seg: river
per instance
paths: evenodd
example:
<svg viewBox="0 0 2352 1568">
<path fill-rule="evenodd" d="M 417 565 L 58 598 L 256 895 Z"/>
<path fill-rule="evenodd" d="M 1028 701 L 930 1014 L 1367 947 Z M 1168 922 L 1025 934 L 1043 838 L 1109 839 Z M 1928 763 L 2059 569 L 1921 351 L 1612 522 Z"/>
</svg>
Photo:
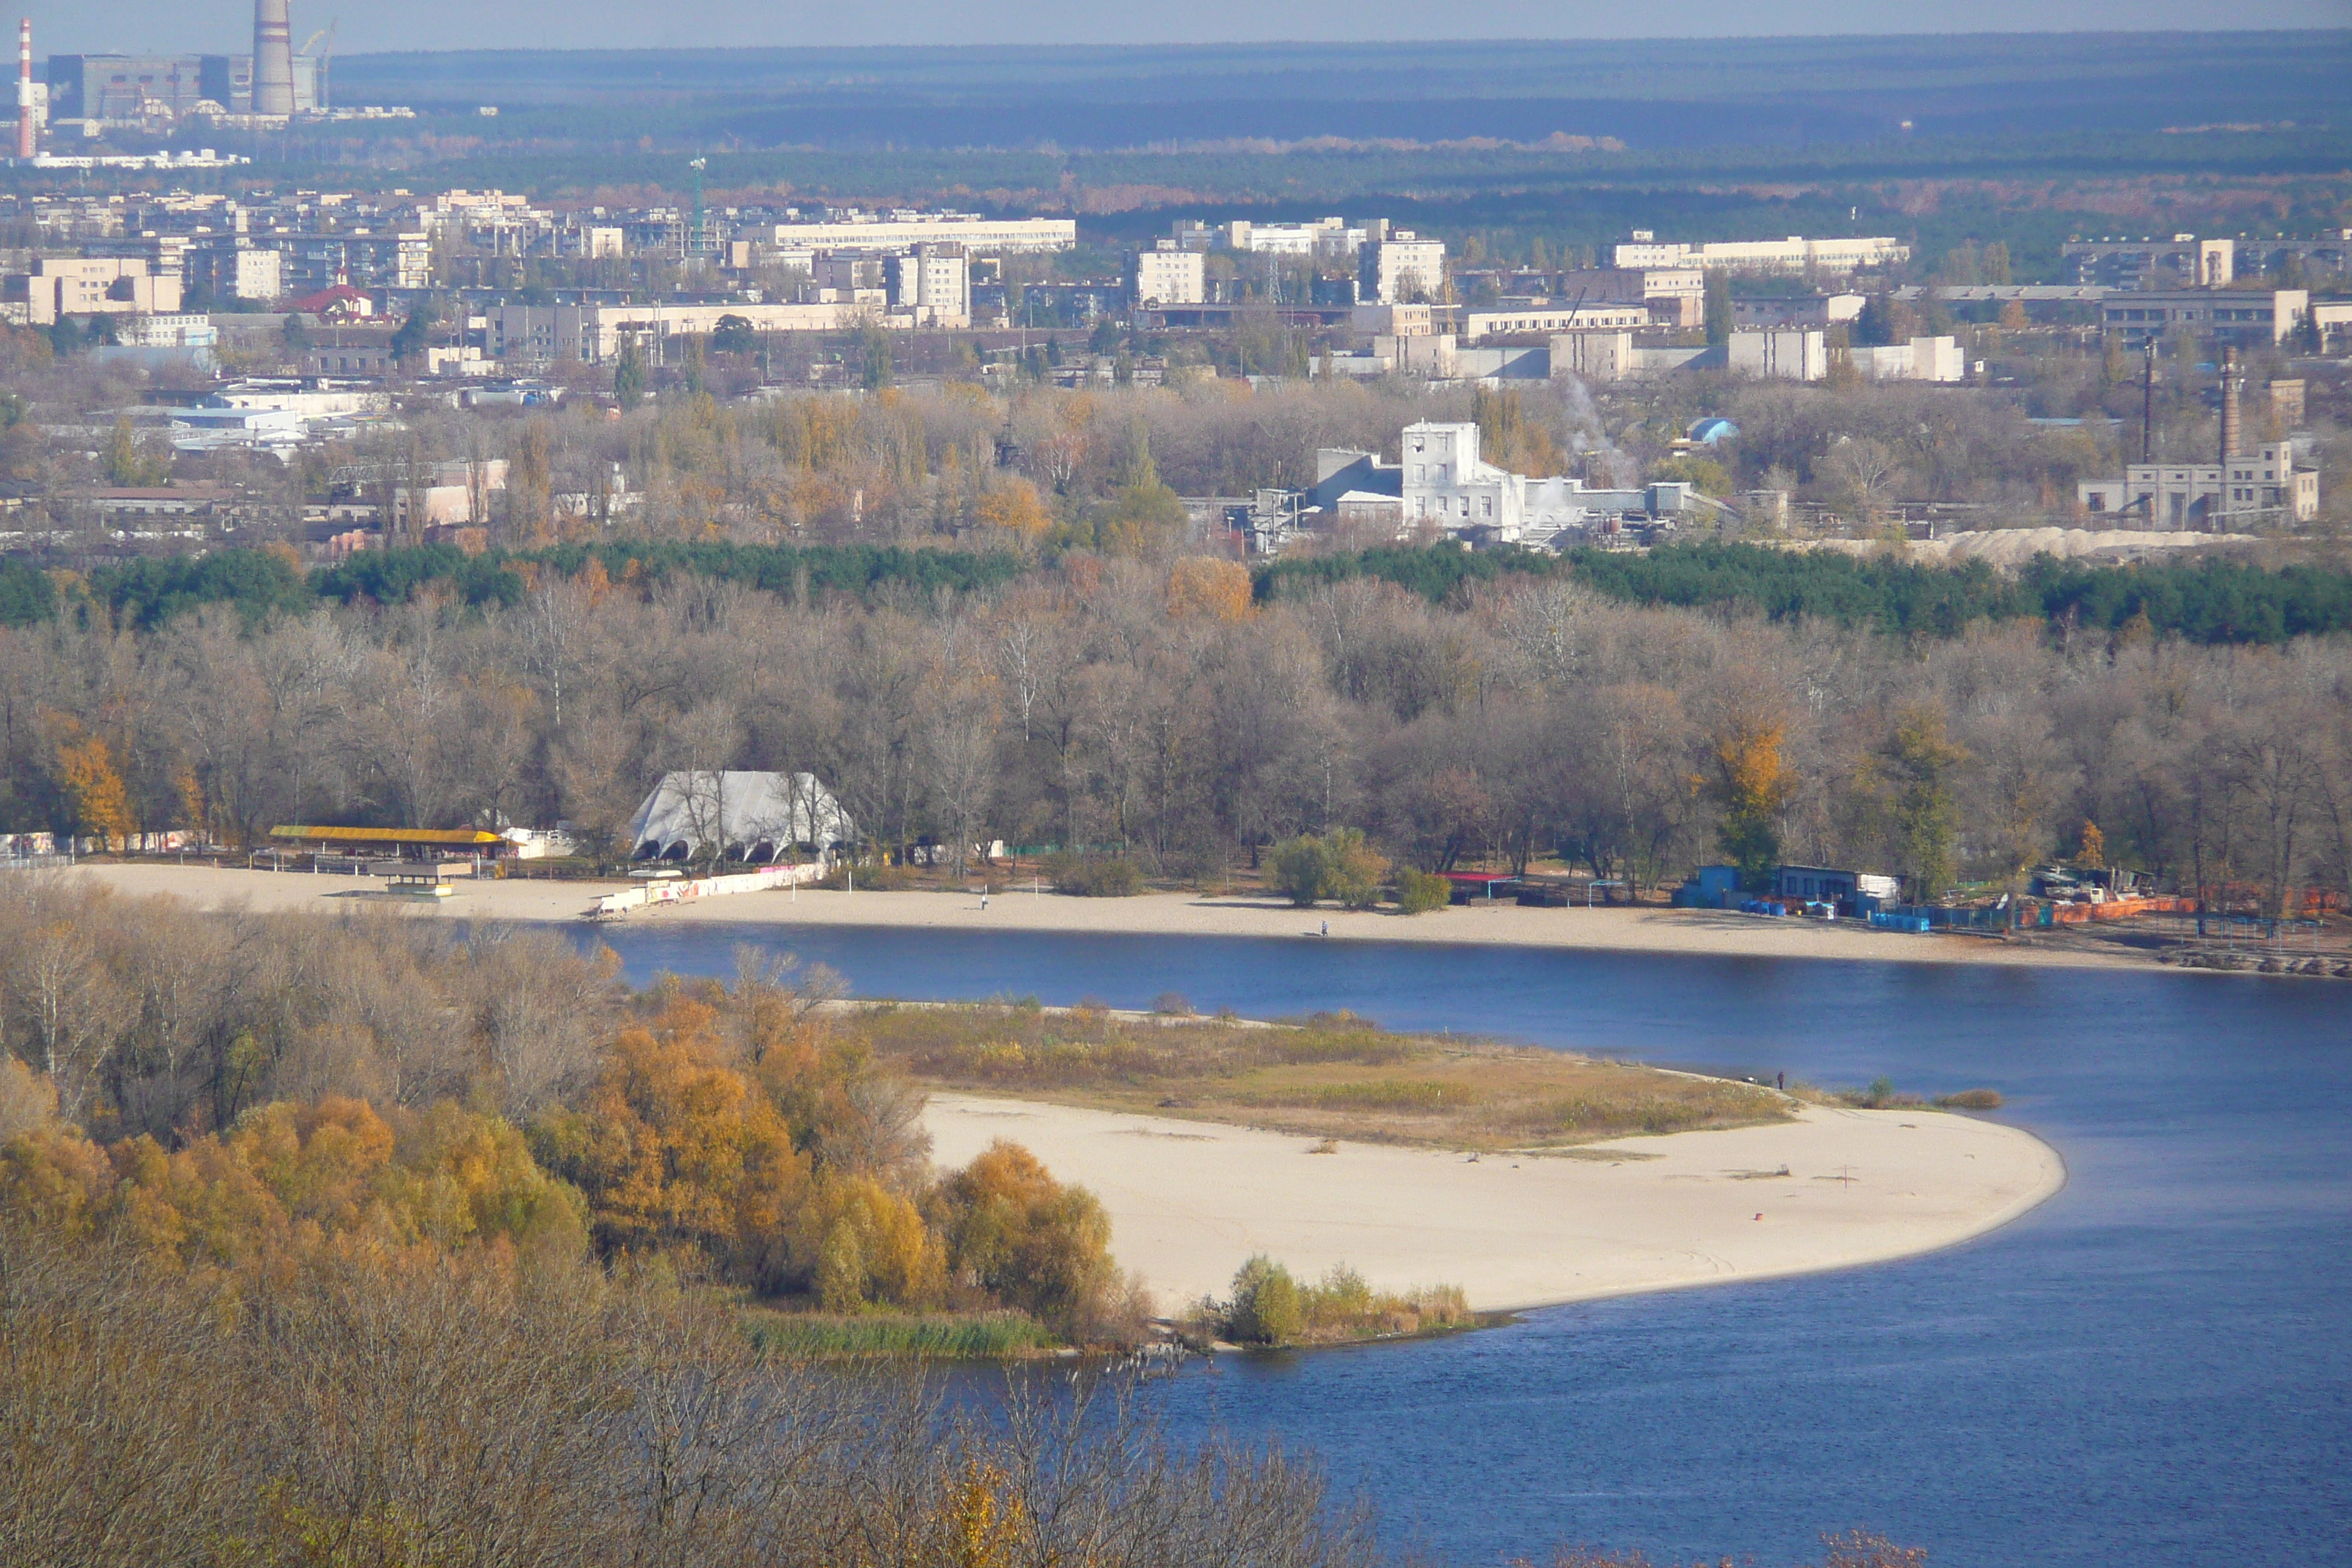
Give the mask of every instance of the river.
<svg viewBox="0 0 2352 1568">
<path fill-rule="evenodd" d="M 1260 1018 L 1347 1006 L 1395 1028 L 1465 1030 L 1669 1064 L 1850 1085 L 1885 1075 L 1920 1093 L 1990 1085 L 2009 1099 L 2001 1115 L 2053 1143 L 2069 1163 L 2068 1187 L 2025 1219 L 1951 1252 L 1861 1270 L 1546 1310 L 1507 1328 L 1438 1342 L 1304 1355 L 1222 1358 L 1170 1381 L 1159 1396 L 1180 1436 L 1221 1428 L 1318 1452 L 1339 1492 L 1370 1499 L 1385 1541 L 1457 1563 L 1492 1563 L 1566 1543 L 1642 1550 L 1663 1563 L 1727 1553 L 1770 1565 L 1818 1555 L 1820 1532 L 1864 1524 L 1930 1551 L 1933 1564 L 2306 1564 L 2352 1558 L 2352 984 L 2243 976 L 1669 956 L 1346 942 L 798 929 L 790 950 L 841 970 L 859 995 L 945 998 L 1014 995 L 1147 1007 L 1164 991 Z M 785 943 L 770 929 L 680 925 L 601 931 L 638 982 L 656 972 L 729 973 L 734 942 Z"/>
</svg>

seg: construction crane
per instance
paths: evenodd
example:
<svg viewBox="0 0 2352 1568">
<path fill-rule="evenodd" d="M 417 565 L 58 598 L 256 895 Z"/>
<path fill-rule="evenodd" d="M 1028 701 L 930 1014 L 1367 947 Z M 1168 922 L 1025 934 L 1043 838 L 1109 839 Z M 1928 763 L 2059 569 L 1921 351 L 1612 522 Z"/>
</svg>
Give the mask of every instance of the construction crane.
<svg viewBox="0 0 2352 1568">
<path fill-rule="evenodd" d="M 339 25 L 339 16 L 331 20 L 331 27 L 313 33 L 299 52 L 308 58 L 324 38 L 326 49 L 319 57 L 320 62 L 316 78 L 314 109 L 323 111 L 330 107 L 329 79 L 333 46 Z"/>
</svg>

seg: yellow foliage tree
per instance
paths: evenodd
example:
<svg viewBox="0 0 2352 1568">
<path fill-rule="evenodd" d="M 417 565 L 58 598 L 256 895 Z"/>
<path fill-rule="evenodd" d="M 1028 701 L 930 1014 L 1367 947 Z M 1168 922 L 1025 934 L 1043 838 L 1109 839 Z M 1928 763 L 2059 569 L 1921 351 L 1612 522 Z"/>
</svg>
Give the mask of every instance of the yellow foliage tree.
<svg viewBox="0 0 2352 1568">
<path fill-rule="evenodd" d="M 77 734 L 58 746 L 56 770 L 58 784 L 70 802 L 79 830 L 99 838 L 109 848 L 135 830 L 125 787 L 112 758 L 110 749 L 102 737 Z"/>
<path fill-rule="evenodd" d="M 1740 716 L 1732 720 L 1716 738 L 1712 748 L 1717 769 L 1711 790 L 1725 812 L 1717 835 L 1723 851 L 1740 870 L 1742 886 L 1760 891 L 1779 857 L 1778 820 L 1796 783 L 1781 754 L 1785 730 L 1781 724 Z"/>
<path fill-rule="evenodd" d="M 973 510 L 974 520 L 980 526 L 999 531 L 1022 545 L 1029 545 L 1042 538 L 1053 522 L 1034 485 L 1024 479 L 1006 476 L 983 489 Z"/>
<path fill-rule="evenodd" d="M 1083 1188 L 1061 1184 L 1025 1147 L 1000 1140 L 942 1184 L 940 1194 L 953 1270 L 961 1281 L 1023 1309 L 1069 1338 L 1082 1337 L 1090 1321 L 1104 1310 L 1118 1281 L 1108 1247 L 1109 1223 L 1098 1202 Z"/>
<path fill-rule="evenodd" d="M 1171 569 L 1165 591 L 1166 610 L 1171 618 L 1200 616 L 1225 623 L 1239 622 L 1253 612 L 1253 584 L 1248 570 L 1237 563 L 1211 557 L 1191 556 L 1179 559 Z"/>
</svg>

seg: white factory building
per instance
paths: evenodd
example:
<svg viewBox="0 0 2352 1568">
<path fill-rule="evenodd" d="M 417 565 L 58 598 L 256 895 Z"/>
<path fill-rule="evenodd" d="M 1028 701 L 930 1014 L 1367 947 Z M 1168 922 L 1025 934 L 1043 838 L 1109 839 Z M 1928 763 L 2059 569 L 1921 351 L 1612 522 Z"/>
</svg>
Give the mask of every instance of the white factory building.
<svg viewBox="0 0 2352 1568">
<path fill-rule="evenodd" d="M 1908 261 L 1911 247 L 1889 237 L 1812 240 L 1793 235 L 1781 240 L 1690 243 L 1656 241 L 1644 231 L 1638 231 L 1632 241 L 1615 246 L 1612 261 L 1617 268 L 1693 268 L 1735 270 L 1817 270 L 1839 273 Z"/>
<path fill-rule="evenodd" d="M 1076 226 L 1075 219 L 995 219 L 973 214 L 893 212 L 885 214 L 857 214 L 824 222 L 797 222 L 769 226 L 767 232 L 752 236 L 762 243 L 815 250 L 906 251 L 923 244 L 953 244 L 974 255 L 1055 252 L 1076 248 Z"/>
</svg>

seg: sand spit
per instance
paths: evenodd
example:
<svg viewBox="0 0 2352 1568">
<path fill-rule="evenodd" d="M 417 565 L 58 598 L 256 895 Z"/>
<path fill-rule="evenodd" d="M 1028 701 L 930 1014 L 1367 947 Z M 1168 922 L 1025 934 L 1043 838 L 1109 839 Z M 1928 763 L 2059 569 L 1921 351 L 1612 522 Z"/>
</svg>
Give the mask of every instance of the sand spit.
<svg viewBox="0 0 2352 1568">
<path fill-rule="evenodd" d="M 1326 940 L 1341 941 L 1409 942 L 1769 958 L 1804 958 L 2113 968 L 2148 968 L 2137 957 L 2016 945 L 1978 936 L 1896 934 L 1857 924 L 1661 909 L 1535 909 L 1508 903 L 1460 906 L 1414 918 L 1381 911 L 1301 910 L 1259 897 L 1222 899 L 1185 893 L 1156 893 L 1124 899 L 1079 899 L 998 886 L 985 910 L 968 893 L 775 890 L 634 912 L 624 922 L 715 922 L 773 927 L 809 926 Z M 203 907 L 333 910 L 361 901 L 379 903 L 372 879 L 156 865 L 91 867 L 78 872 L 131 895 L 172 894 Z M 422 916 L 532 921 L 578 921 L 599 896 L 626 883 L 487 880 L 459 883 L 454 898 L 406 905 Z"/>
<path fill-rule="evenodd" d="M 1261 1251 L 1309 1276 L 1345 1261 L 1379 1289 L 1458 1283 L 1477 1310 L 1500 1310 L 1852 1267 L 1935 1251 L 1985 1233 L 2027 1212 L 2063 1186 L 2065 1167 L 2051 1147 L 2020 1130 L 1955 1114 L 1806 1108 L 1793 1123 L 1615 1141 L 1626 1160 L 1454 1153 L 1344 1142 L 1332 1154 L 1310 1153 L 1315 1141 L 1257 1130 L 937 1092 L 925 1117 L 941 1163 L 962 1163 L 999 1137 L 1025 1144 L 1058 1176 L 1092 1189 L 1112 1216 L 1114 1254 L 1146 1278 L 1167 1311 L 1205 1293 L 1223 1294 L 1241 1262 Z"/>
</svg>

